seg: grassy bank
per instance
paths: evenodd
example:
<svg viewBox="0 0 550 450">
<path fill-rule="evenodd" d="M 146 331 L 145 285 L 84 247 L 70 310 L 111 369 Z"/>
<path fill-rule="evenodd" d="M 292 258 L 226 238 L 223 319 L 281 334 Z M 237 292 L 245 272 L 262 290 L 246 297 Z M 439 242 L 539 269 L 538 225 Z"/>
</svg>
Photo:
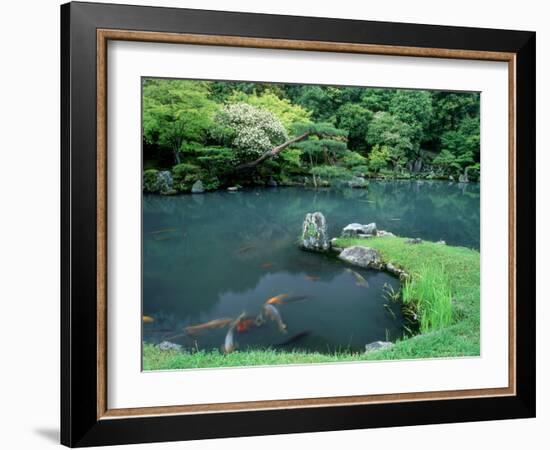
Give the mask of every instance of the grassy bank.
<svg viewBox="0 0 550 450">
<path fill-rule="evenodd" d="M 272 350 L 237 351 L 226 355 L 216 351 L 181 352 L 173 351 L 162 351 L 150 344 L 145 344 L 143 351 L 143 367 L 147 370 L 265 365 L 345 362 L 368 360 L 403 359 L 442 357 L 475 356 L 480 354 L 480 313 L 480 252 L 466 248 L 449 246 L 425 241 L 419 244 L 407 244 L 405 238 L 395 237 L 378 237 L 367 240 L 363 239 L 343 238 L 337 240 L 336 244 L 341 247 L 357 245 L 367 245 L 378 250 L 384 262 L 390 262 L 411 275 L 411 283 L 404 288 L 405 304 L 415 302 L 415 310 L 419 315 L 422 334 L 398 341 L 392 348 L 368 353 L 352 353 L 346 352 L 331 354 L 312 353 L 295 351 L 291 352 Z M 436 301 L 444 303 L 431 311 L 428 307 Z M 418 304 L 418 298 L 425 299 L 425 304 Z M 451 307 L 445 307 L 448 298 Z"/>
</svg>

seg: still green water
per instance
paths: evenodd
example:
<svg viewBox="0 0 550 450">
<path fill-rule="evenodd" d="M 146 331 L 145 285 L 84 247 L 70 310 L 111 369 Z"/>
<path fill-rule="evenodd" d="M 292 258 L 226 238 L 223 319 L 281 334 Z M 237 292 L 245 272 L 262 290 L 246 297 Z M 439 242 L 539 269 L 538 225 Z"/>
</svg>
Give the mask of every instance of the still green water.
<svg viewBox="0 0 550 450">
<path fill-rule="evenodd" d="M 281 294 L 307 297 L 300 301 L 276 305 L 287 327 L 287 333 L 281 333 L 273 321 L 234 335 L 239 349 L 272 347 L 288 350 L 296 349 L 326 352 L 363 349 L 365 344 L 378 340 L 394 340 L 404 335 L 403 320 L 398 303 L 391 302 L 386 294 L 388 287 L 399 291 L 399 281 L 386 273 L 352 268 L 367 280 L 368 287 L 357 285 L 355 276 L 339 261 L 331 257 L 301 251 L 297 244 L 306 212 L 320 211 L 326 216 L 330 237 L 339 235 L 342 228 L 352 222 L 366 223 L 376 222 L 379 228 L 399 235 L 437 241 L 443 238 L 448 244 L 479 248 L 479 185 L 428 181 L 370 182 L 369 190 L 335 189 L 317 190 L 301 188 L 258 188 L 231 193 L 223 191 L 210 193 L 167 197 L 148 195 L 143 196 L 143 313 L 154 317 L 155 322 L 143 324 L 143 339 L 155 343 L 167 339 L 189 348 L 209 349 L 220 348 L 224 342 L 226 329 L 209 330 L 192 337 L 180 335 L 184 327 L 220 318 L 236 317 L 243 312 L 254 318 L 268 298 Z"/>
</svg>

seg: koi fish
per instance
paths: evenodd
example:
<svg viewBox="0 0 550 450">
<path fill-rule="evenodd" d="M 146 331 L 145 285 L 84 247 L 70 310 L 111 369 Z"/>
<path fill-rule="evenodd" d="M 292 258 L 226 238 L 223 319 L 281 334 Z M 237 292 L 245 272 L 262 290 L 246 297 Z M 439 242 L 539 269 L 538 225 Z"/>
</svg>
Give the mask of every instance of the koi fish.
<svg viewBox="0 0 550 450">
<path fill-rule="evenodd" d="M 314 276 L 306 275 L 305 278 L 306 280 L 311 281 L 319 281 L 320 279 L 320 277 L 318 276 Z"/>
<path fill-rule="evenodd" d="M 241 320 L 237 322 L 235 327 L 236 331 L 240 333 L 248 331 L 250 328 L 255 322 L 252 318 L 248 317 Z"/>
<path fill-rule="evenodd" d="M 282 318 L 277 308 L 271 304 L 264 304 L 262 308 L 262 312 L 260 313 L 262 316 L 265 315 L 265 317 L 270 319 L 276 323 L 278 327 L 280 332 L 285 333 L 287 332 L 287 326 L 282 320 Z"/>
<path fill-rule="evenodd" d="M 234 333 L 235 327 L 233 326 L 231 327 L 230 327 L 226 335 L 224 343 L 223 350 L 226 353 L 230 353 L 234 351 L 236 347 L 236 345 L 234 339 Z"/>
<path fill-rule="evenodd" d="M 243 322 L 247 314 L 243 311 L 236 319 L 231 321 L 228 331 L 225 338 L 224 344 L 222 348 L 223 352 L 227 353 L 231 353 L 236 349 L 237 345 L 234 339 L 234 332 L 237 327 L 239 323 Z"/>
<path fill-rule="evenodd" d="M 222 318 L 220 319 L 215 319 L 205 323 L 186 327 L 184 330 L 187 334 L 194 334 L 201 331 L 209 329 L 223 328 L 233 323 L 235 319 L 229 318 Z"/>
<path fill-rule="evenodd" d="M 269 298 L 265 303 L 266 304 L 281 304 L 283 300 L 289 296 L 289 294 L 281 294 L 274 297 Z"/>
<path fill-rule="evenodd" d="M 156 320 L 152 317 L 147 315 L 143 315 L 142 318 L 143 323 L 151 323 L 155 321 Z"/>
<path fill-rule="evenodd" d="M 365 278 L 361 275 L 355 271 L 349 268 L 346 268 L 346 272 L 350 273 L 354 278 L 355 280 L 355 284 L 358 286 L 368 288 L 369 284 Z"/>
<path fill-rule="evenodd" d="M 269 269 L 273 267 L 273 264 L 271 263 L 265 263 L 261 265 L 261 268 L 264 269 Z"/>
</svg>

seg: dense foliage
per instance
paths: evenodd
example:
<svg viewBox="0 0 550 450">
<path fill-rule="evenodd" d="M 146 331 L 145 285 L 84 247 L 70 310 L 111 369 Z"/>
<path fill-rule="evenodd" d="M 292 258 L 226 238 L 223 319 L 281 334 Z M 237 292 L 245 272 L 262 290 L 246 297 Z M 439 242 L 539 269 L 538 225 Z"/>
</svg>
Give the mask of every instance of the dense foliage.
<svg viewBox="0 0 550 450">
<path fill-rule="evenodd" d="M 158 171 L 146 173 L 147 191 L 154 185 L 154 172 L 171 171 L 174 191 L 189 191 L 196 180 L 201 180 L 207 190 L 236 184 L 263 184 L 267 183 L 327 185 L 339 180 L 353 180 L 372 177 L 407 178 L 414 177 L 477 180 L 479 176 L 480 126 L 480 94 L 414 90 L 241 82 L 143 79 L 143 147 L 144 169 Z M 365 184 L 354 182 L 357 187 Z"/>
</svg>

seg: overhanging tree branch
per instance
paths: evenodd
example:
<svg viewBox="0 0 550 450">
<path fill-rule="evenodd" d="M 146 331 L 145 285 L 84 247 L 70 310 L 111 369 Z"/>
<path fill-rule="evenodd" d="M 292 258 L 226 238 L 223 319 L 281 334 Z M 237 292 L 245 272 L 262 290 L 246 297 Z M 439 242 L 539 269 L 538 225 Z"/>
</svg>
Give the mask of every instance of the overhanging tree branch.
<svg viewBox="0 0 550 450">
<path fill-rule="evenodd" d="M 235 167 L 234 171 L 239 171 L 244 170 L 251 169 L 262 163 L 262 162 L 279 154 L 283 150 L 289 146 L 293 144 L 301 141 L 307 138 L 312 134 L 308 131 L 271 149 L 267 151 L 254 161 L 246 163 L 241 164 Z"/>
</svg>

